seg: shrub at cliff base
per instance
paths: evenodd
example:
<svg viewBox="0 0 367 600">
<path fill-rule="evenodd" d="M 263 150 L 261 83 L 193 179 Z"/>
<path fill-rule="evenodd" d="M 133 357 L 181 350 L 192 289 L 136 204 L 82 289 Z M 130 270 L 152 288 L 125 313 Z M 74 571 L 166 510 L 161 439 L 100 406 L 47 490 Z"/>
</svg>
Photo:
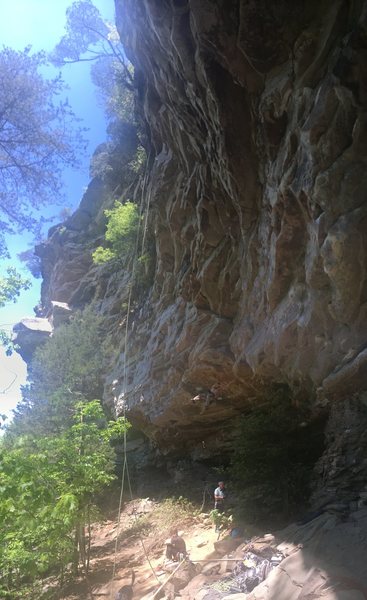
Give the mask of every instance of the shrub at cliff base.
<svg viewBox="0 0 367 600">
<path fill-rule="evenodd" d="M 61 586 L 72 565 L 74 574 L 80 570 L 88 574 L 91 542 L 91 521 L 96 518 L 96 496 L 115 479 L 114 468 L 114 452 L 110 443 L 110 439 L 121 438 L 129 424 L 122 418 L 112 422 L 106 420 L 99 401 L 78 402 L 73 409 L 73 424 L 58 434 L 42 436 L 21 436 L 9 441 L 6 437 L 0 444 L 0 519 L 1 523 L 0 540 L 0 598 L 40 598 L 38 579 L 52 572 L 58 575 Z"/>
</svg>

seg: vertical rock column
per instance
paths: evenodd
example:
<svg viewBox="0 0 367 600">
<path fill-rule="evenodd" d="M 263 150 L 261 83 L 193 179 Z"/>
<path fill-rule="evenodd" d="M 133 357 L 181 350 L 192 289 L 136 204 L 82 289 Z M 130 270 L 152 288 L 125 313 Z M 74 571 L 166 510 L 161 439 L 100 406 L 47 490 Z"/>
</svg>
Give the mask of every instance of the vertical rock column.
<svg viewBox="0 0 367 600">
<path fill-rule="evenodd" d="M 355 500 L 362 502 L 367 499 L 367 393 L 331 403 L 329 420 L 325 431 L 326 439 L 326 451 L 317 463 L 315 470 L 317 479 L 316 487 L 311 500 L 314 505 L 320 505 L 329 500 L 342 501 L 340 502 Z"/>
</svg>

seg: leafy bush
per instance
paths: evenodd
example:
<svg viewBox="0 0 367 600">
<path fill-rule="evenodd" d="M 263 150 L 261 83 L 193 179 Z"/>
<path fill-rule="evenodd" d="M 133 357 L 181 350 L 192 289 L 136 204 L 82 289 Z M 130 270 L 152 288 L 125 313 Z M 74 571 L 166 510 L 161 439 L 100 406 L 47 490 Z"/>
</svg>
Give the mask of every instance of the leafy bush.
<svg viewBox="0 0 367 600">
<path fill-rule="evenodd" d="M 20 588 L 22 584 L 36 579 L 52 569 L 64 570 L 72 560 L 75 570 L 80 564 L 86 573 L 89 567 L 90 526 L 95 498 L 114 478 L 114 454 L 109 440 L 123 435 L 129 425 L 122 417 L 115 422 L 107 422 L 99 401 L 80 402 L 75 405 L 73 413 L 73 424 L 57 435 L 19 437 L 11 443 L 0 443 L 0 484 L 2 492 L 0 503 L 0 518 L 2 525 L 0 536 L 0 587 L 6 588 L 7 582 L 11 582 L 10 590 Z M 22 597 L 15 592 L 13 598 Z M 86 533 L 86 526 L 89 532 L 89 539 Z"/>
<path fill-rule="evenodd" d="M 153 516 L 153 520 L 160 530 L 165 529 L 168 531 L 179 523 L 182 524 L 187 518 L 191 519 L 193 515 L 197 514 L 197 509 L 191 502 L 183 497 L 181 496 L 177 498 L 174 497 L 165 499 L 154 509 Z"/>
<path fill-rule="evenodd" d="M 129 259 L 133 258 L 134 252 L 138 250 L 139 246 L 138 240 L 140 223 L 142 218 L 139 214 L 137 205 L 129 201 L 124 204 L 120 202 L 116 201 L 113 208 L 104 212 L 107 218 L 107 224 L 105 238 L 109 246 L 105 248 L 99 245 L 92 255 L 94 264 L 112 263 L 119 260 L 125 267 L 129 265 Z M 154 262 L 155 250 L 154 240 L 149 229 L 146 233 L 145 248 L 145 252 L 140 256 L 136 256 L 134 262 L 130 262 L 132 277 L 131 283 L 133 292 L 132 299 L 134 301 L 142 297 L 153 281 L 154 276 L 155 260 Z"/>
<path fill-rule="evenodd" d="M 140 218 L 137 205 L 129 201 L 124 204 L 116 200 L 113 208 L 104 212 L 107 218 L 107 224 L 105 238 L 111 247 L 105 248 L 99 246 L 92 255 L 95 264 L 102 264 L 112 260 L 125 258 L 133 253 L 136 243 Z"/>
<path fill-rule="evenodd" d="M 210 518 L 217 529 L 227 529 L 231 526 L 233 521 L 233 517 L 231 514 L 227 514 L 218 510 L 219 509 L 213 509 L 210 513 Z"/>
<path fill-rule="evenodd" d="M 0 587 L 7 591 L 22 589 L 22 593 L 14 592 L 11 598 L 26 597 L 23 586 L 51 570 L 59 570 L 61 579 L 71 562 L 76 572 L 80 564 L 87 573 L 89 564 L 90 523 L 95 514 L 95 503 L 102 490 L 114 479 L 115 455 L 111 442 L 122 437 L 128 426 L 126 420 L 108 421 L 96 396 L 101 389 L 100 385 L 103 362 L 102 337 L 102 319 L 90 307 L 73 315 L 69 323 L 59 327 L 48 341 L 36 351 L 29 374 L 29 385 L 23 388 L 23 399 L 17 408 L 14 420 L 7 428 L 5 435 L 0 441 L 0 487 L 2 492 L 0 502 Z"/>
<path fill-rule="evenodd" d="M 112 250 L 108 248 L 104 248 L 100 245 L 93 253 L 93 262 L 96 264 L 103 264 L 111 261 L 116 258 L 115 254 Z"/>
</svg>

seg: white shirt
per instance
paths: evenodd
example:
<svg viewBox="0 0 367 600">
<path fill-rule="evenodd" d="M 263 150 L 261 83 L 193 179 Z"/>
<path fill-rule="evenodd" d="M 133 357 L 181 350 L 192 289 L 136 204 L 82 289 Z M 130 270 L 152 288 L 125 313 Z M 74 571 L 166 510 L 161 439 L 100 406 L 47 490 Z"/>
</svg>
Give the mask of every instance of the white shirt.
<svg viewBox="0 0 367 600">
<path fill-rule="evenodd" d="M 217 487 L 214 492 L 215 500 L 216 501 L 220 501 L 220 502 L 224 500 L 225 496 L 225 490 L 220 488 L 221 487 Z"/>
</svg>

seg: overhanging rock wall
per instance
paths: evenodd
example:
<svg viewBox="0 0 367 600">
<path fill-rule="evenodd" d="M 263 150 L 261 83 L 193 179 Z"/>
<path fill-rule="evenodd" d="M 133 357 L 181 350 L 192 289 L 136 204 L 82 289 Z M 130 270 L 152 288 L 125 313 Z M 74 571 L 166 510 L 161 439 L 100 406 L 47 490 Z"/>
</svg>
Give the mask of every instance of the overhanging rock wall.
<svg viewBox="0 0 367 600">
<path fill-rule="evenodd" d="M 117 23 L 126 51 L 135 68 L 136 104 L 148 160 L 144 178 L 134 183 L 135 174 L 114 173 L 126 198 L 142 200 L 154 239 L 156 262 L 154 282 L 129 317 L 128 353 L 125 357 L 125 313 L 130 273 L 92 265 L 91 253 L 104 237 L 103 209 L 112 205 L 111 187 L 97 178 L 92 181 L 77 212 L 51 234 L 48 242 L 40 247 L 44 277 L 42 297 L 45 315 L 52 301 L 68 303 L 73 310 L 92 301 L 107 320 L 117 358 L 106 376 L 105 401 L 121 412 L 124 405 L 131 421 L 154 441 L 161 451 L 199 458 L 221 455 L 231 448 L 231 436 L 240 415 L 263 400 L 277 384 L 291 386 L 294 401 L 328 405 L 344 399 L 365 390 L 367 370 L 367 240 L 367 135 L 367 55 L 366 2 L 334 0 L 302 2 L 253 0 L 116 0 Z M 126 136 L 127 153 L 131 159 L 137 147 Z"/>
<path fill-rule="evenodd" d="M 112 376 L 118 411 L 125 402 L 131 417 L 163 447 L 189 447 L 194 456 L 222 448 L 222 424 L 234 418 L 275 382 L 287 382 L 302 395 L 318 393 L 332 400 L 365 388 L 367 327 L 366 233 L 367 229 L 366 171 L 367 46 L 366 3 L 325 0 L 321 2 L 192 0 L 186 1 L 116 0 L 118 27 L 128 55 L 135 67 L 137 105 L 146 129 L 150 172 L 145 188 L 156 239 L 157 267 L 153 289 L 145 309 L 135 316 L 134 332 L 129 345 L 127 395 L 121 397 L 123 353 Z"/>
</svg>

